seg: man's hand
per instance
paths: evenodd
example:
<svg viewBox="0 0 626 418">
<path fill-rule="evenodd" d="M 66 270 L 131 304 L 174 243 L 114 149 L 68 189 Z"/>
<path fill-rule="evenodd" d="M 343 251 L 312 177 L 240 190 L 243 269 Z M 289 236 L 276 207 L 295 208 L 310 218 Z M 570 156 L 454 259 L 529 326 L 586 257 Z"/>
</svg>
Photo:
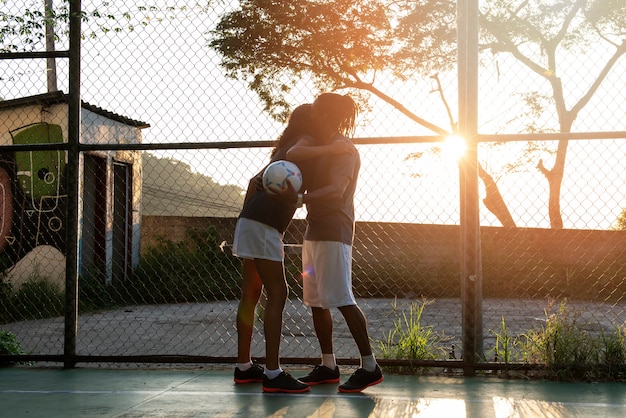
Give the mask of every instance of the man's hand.
<svg viewBox="0 0 626 418">
<path fill-rule="evenodd" d="M 356 152 L 356 148 L 354 146 L 350 141 L 350 140 L 344 137 L 341 137 L 336 139 L 328 145 L 330 153 L 334 154 L 353 153 Z"/>
</svg>

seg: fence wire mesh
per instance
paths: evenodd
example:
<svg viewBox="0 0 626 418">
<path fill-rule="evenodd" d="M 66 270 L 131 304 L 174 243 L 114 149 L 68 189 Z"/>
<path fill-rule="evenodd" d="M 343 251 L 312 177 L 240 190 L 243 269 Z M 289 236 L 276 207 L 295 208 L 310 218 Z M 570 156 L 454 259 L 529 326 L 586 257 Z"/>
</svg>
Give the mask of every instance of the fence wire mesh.
<svg viewBox="0 0 626 418">
<path fill-rule="evenodd" d="M 45 50 L 41 4 L 28 2 L 3 6 L 2 50 L 8 59 L 0 59 L 0 128 L 1 146 L 0 177 L 2 188 L 2 281 L 0 329 L 12 333 L 23 349 L 22 354 L 61 355 L 64 351 L 65 228 L 68 222 L 79 222 L 78 332 L 76 354 L 82 356 L 196 356 L 227 361 L 236 356 L 236 314 L 241 282 L 241 261 L 229 253 L 235 224 L 249 179 L 264 167 L 283 124 L 271 118 L 245 81 L 226 77 L 219 54 L 209 47 L 211 34 L 224 15 L 240 3 L 187 4 L 159 2 L 149 6 L 134 2 L 83 2 L 81 142 L 95 147 L 81 151 L 79 219 L 66 219 L 66 151 L 69 67 L 66 59 L 56 58 L 56 92 L 50 90 L 46 60 L 9 54 Z M 584 52 L 563 50 L 558 74 L 564 102 L 554 95 L 554 79 L 508 54 L 481 54 L 478 103 L 479 129 L 478 162 L 482 264 L 483 359 L 503 362 L 502 337 L 521 339 L 545 329 L 555 315 L 577 324 L 584 335 L 599 339 L 617 330 L 622 338 L 626 319 L 626 240 L 625 135 L 613 132 L 623 130 L 625 96 L 623 48 L 594 35 Z M 356 90 L 348 91 L 364 102 L 355 138 L 362 162 L 355 202 L 357 222 L 353 256 L 354 291 L 366 316 L 377 357 L 408 359 L 398 339 L 416 328 L 431 336 L 423 360 L 459 359 L 463 336 L 459 255 L 460 225 L 459 143 L 439 141 L 407 112 L 452 131 L 457 117 L 447 111 L 456 109 L 457 73 L 451 69 L 404 81 L 390 70 L 377 72 L 374 86 L 404 106 L 404 115 L 378 95 Z M 282 357 L 315 361 L 320 354 L 310 315 L 302 300 L 300 245 L 306 224 L 306 208 L 298 210 L 286 234 L 287 254 L 285 262 L 290 295 L 286 308 Z M 338 311 L 335 320 L 336 356 L 341 359 L 355 359 L 359 354 Z M 288 96 L 292 105 L 311 101 L 319 90 L 304 76 Z M 252 356 L 263 357 L 263 304 L 258 309 Z M 530 348 L 516 345 L 516 354 L 505 361 L 543 363 Z M 20 24 L 9 16 L 21 16 L 32 23 L 30 36 L 6 31 Z M 554 140 L 541 134 L 570 131 L 590 134 L 587 138 Z M 67 49 L 67 24 L 57 23 L 56 49 Z M 545 58 L 540 50 L 520 51 L 539 63 Z M 61 23 L 68 3 L 62 2 L 54 8 Z M 602 19 L 612 21 L 624 11 L 618 8 Z M 483 2 L 482 11 L 486 14 L 495 3 Z"/>
</svg>

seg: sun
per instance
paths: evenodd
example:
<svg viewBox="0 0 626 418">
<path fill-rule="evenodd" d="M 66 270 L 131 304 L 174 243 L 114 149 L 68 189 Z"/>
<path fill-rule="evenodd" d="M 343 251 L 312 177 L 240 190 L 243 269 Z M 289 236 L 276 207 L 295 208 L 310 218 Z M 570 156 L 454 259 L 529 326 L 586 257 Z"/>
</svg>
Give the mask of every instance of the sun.
<svg viewBox="0 0 626 418">
<path fill-rule="evenodd" d="M 458 162 L 465 154 L 467 147 L 465 139 L 460 136 L 456 135 L 447 136 L 442 145 L 442 156 L 447 160 Z"/>
</svg>

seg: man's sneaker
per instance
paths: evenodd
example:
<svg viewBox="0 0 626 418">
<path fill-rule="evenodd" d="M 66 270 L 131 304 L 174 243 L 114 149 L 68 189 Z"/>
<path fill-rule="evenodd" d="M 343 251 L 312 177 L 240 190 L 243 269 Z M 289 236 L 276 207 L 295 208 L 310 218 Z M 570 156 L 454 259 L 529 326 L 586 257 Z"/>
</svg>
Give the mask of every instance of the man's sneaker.
<svg viewBox="0 0 626 418">
<path fill-rule="evenodd" d="M 338 391 L 349 393 L 360 392 L 366 388 L 377 384 L 383 381 L 384 379 L 382 372 L 377 364 L 375 371 L 369 372 L 362 368 L 357 369 L 346 382 L 338 387 Z"/>
<path fill-rule="evenodd" d="M 301 393 L 309 391 L 310 389 L 309 385 L 298 380 L 291 376 L 288 372 L 282 371 L 276 378 L 270 379 L 264 375 L 263 378 L 262 391 L 269 393 Z"/>
<path fill-rule="evenodd" d="M 303 377 L 299 378 L 299 380 L 312 386 L 320 384 L 331 383 L 338 383 L 340 380 L 340 375 L 339 368 L 336 366 L 334 370 L 322 365 L 317 365 L 309 374 Z"/>
<path fill-rule="evenodd" d="M 235 367 L 234 376 L 234 383 L 238 384 L 259 383 L 263 381 L 264 373 L 263 367 L 255 363 L 249 369 L 245 371 L 241 371 L 238 367 Z"/>
</svg>

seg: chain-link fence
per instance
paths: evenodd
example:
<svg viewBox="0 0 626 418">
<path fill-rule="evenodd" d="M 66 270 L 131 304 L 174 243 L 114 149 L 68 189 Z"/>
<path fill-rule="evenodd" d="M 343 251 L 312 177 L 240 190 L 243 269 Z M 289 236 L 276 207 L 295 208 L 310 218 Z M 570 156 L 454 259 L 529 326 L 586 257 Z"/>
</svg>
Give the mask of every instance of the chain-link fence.
<svg viewBox="0 0 626 418">
<path fill-rule="evenodd" d="M 80 64 L 80 163 L 76 183 L 68 174 L 72 106 L 70 53 L 56 52 L 56 63 L 33 51 L 46 51 L 38 1 L 2 11 L 3 16 L 34 16 L 31 32 L 3 33 L 0 96 L 2 208 L 2 283 L 0 321 L 3 339 L 14 337 L 21 350 L 17 359 L 130 362 L 232 362 L 236 355 L 235 319 L 241 283 L 241 261 L 230 254 L 234 226 L 249 179 L 267 164 L 272 143 L 284 126 L 263 112 L 264 104 L 245 81 L 225 77 L 223 56 L 209 45 L 222 18 L 240 4 L 184 5 L 159 2 L 152 6 L 115 2 L 84 2 Z M 558 79 L 548 61 L 544 74 L 528 62 L 543 62 L 541 51 L 518 49 L 481 54 L 478 88 L 477 182 L 480 205 L 479 267 L 471 276 L 478 281 L 477 312 L 467 311 L 463 265 L 464 209 L 468 196 L 458 172 L 463 145 L 431 135 L 428 123 L 456 131 L 457 72 L 444 68 L 405 81 L 388 67 L 371 76 L 373 89 L 348 89 L 363 105 L 355 140 L 362 160 L 355 202 L 357 222 L 353 256 L 353 287 L 367 318 L 374 349 L 381 362 L 447 367 L 462 358 L 467 315 L 477 316 L 478 357 L 494 370 L 501 362 L 544 366 L 550 362 L 536 352 L 546 345 L 555 322 L 581 340 L 570 340 L 570 346 L 596 345 L 597 363 L 623 366 L 626 312 L 626 187 L 624 70 L 623 25 L 615 39 L 592 35 L 588 50 L 560 50 Z M 286 234 L 286 267 L 289 289 L 281 351 L 284 361 L 315 362 L 320 354 L 310 315 L 302 300 L 300 245 L 306 224 L 306 208 L 298 210 Z M 335 316 L 336 357 L 349 363 L 359 355 L 340 313 Z M 310 102 L 318 91 L 305 75 L 288 95 L 291 104 Z M 482 8 L 484 41 L 507 44 L 488 17 L 496 13 L 488 1 Z M 64 17 L 68 2 L 52 6 L 57 12 L 57 51 L 69 50 Z M 77 299 L 72 298 L 72 278 L 66 275 L 70 240 L 77 240 Z M 258 308 L 252 356 L 263 357 L 263 305 Z M 581 24 L 575 30 L 601 30 L 601 24 L 619 26 L 620 7 L 597 19 L 595 29 Z M 73 184 L 77 186 L 78 218 L 66 218 Z M 616 342 L 621 363 L 608 358 Z M 78 225 L 77 236 L 68 235 L 68 225 Z M 50 70 L 57 74 L 51 89 Z"/>
</svg>

